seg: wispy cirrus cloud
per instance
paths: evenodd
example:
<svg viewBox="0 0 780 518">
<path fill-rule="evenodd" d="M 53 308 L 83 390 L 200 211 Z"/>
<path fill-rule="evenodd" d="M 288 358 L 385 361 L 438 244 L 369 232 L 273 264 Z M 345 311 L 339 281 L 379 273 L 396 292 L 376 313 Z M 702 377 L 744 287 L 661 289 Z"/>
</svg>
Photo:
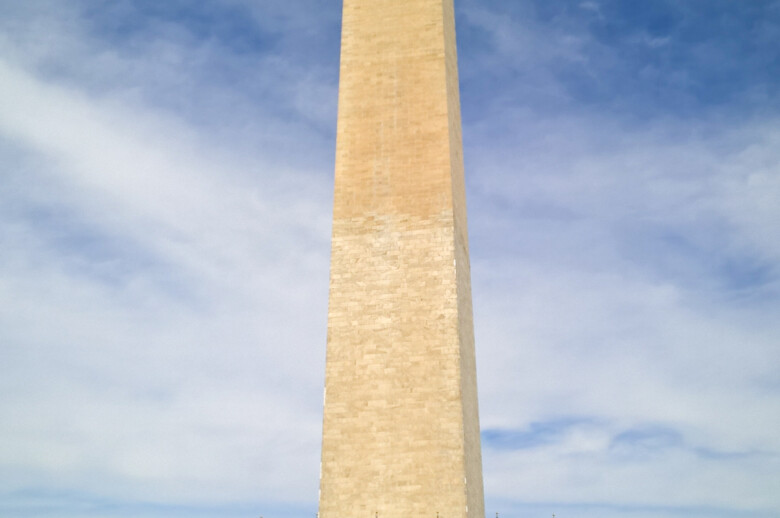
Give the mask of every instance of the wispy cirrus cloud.
<svg viewBox="0 0 780 518">
<path fill-rule="evenodd" d="M 2 148 L 5 167 L 2 184 L 2 295 L 3 393 L 2 505 L 9 514 L 74 516 L 213 512 L 262 508 L 290 512 L 303 488 L 316 495 L 316 470 L 287 470 L 300 456 L 318 458 L 321 370 L 326 295 L 330 166 L 319 167 L 316 154 L 332 155 L 328 137 L 294 101 L 280 112 L 272 101 L 256 107 L 250 91 L 229 88 L 229 78 L 204 79 L 218 64 L 235 73 L 248 61 L 233 45 L 203 41 L 190 50 L 197 32 L 173 18 L 157 32 L 138 27 L 133 16 L 123 20 L 138 33 L 121 42 L 94 30 L 101 6 L 87 3 L 55 7 L 48 17 L 42 5 L 17 8 L 19 19 L 41 22 L 32 36 L 6 18 L 2 72 Z M 304 93 L 312 72 L 268 60 L 265 73 L 288 69 L 286 86 Z M 298 313 L 317 293 L 323 303 L 306 311 L 312 317 L 299 322 Z M 306 134 L 306 153 L 284 152 Z M 335 94 L 334 83 L 317 83 L 318 95 Z M 229 107 L 250 112 L 234 116 L 224 113 Z M 303 346 L 304 355 L 290 354 L 292 345 Z M 173 97 L 190 97 L 182 104 Z"/>
<path fill-rule="evenodd" d="M 777 504 L 771 487 L 776 482 L 778 444 L 771 431 L 778 426 L 776 379 L 778 329 L 774 316 L 780 303 L 776 224 L 780 157 L 776 150 L 777 82 L 770 68 L 777 55 L 765 38 L 777 28 L 776 6 L 762 4 L 762 22 L 749 22 L 756 11 L 731 12 L 732 5 L 666 4 L 638 7 L 617 1 L 575 4 L 524 2 L 486 6 L 467 3 L 461 12 L 461 35 L 478 43 L 461 45 L 466 153 L 468 180 L 483 432 L 488 507 L 515 513 L 567 510 L 580 516 L 633 514 L 656 517 L 686 514 L 768 516 Z M 722 37 L 727 28 L 741 37 Z M 491 95 L 477 95 L 490 85 Z"/>
</svg>

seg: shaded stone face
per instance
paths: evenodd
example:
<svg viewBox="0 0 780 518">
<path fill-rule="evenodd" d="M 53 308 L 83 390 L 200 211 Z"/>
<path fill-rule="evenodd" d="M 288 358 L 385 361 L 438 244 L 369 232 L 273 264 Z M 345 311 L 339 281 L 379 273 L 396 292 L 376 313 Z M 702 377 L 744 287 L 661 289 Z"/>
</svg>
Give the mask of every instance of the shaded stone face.
<svg viewBox="0 0 780 518">
<path fill-rule="evenodd" d="M 484 518 L 469 266 L 453 9 L 452 0 L 344 0 L 333 226 L 320 503 L 320 518 L 405 518 L 415 516 Z"/>
</svg>

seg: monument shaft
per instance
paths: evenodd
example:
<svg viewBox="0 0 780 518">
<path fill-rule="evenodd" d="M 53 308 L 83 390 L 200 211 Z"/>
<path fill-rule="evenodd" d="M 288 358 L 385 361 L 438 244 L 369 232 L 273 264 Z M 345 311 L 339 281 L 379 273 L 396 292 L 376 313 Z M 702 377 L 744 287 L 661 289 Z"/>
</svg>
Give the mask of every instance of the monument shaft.
<svg viewBox="0 0 780 518">
<path fill-rule="evenodd" d="M 453 0 L 344 0 L 327 348 L 320 501 L 320 518 L 407 518 L 411 517 L 484 518 L 484 512 L 459 101 Z"/>
</svg>

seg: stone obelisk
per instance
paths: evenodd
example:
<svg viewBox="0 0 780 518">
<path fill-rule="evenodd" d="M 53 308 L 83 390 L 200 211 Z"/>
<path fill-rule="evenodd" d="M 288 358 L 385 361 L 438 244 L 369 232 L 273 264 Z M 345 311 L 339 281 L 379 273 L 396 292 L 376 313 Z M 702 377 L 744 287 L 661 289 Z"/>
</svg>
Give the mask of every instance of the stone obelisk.
<svg viewBox="0 0 780 518">
<path fill-rule="evenodd" d="M 343 16 L 323 431 L 319 518 L 484 518 L 484 510 L 462 148 L 453 0 L 343 0 Z"/>
</svg>

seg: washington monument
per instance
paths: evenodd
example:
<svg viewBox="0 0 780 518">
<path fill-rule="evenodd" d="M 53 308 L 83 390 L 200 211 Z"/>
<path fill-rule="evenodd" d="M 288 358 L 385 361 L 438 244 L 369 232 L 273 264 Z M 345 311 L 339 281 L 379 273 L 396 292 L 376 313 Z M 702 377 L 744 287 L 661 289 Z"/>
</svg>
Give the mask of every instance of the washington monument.
<svg viewBox="0 0 780 518">
<path fill-rule="evenodd" d="M 453 0 L 344 0 L 338 116 L 319 517 L 329 518 L 484 518 L 484 511 L 476 377 Z"/>
</svg>

